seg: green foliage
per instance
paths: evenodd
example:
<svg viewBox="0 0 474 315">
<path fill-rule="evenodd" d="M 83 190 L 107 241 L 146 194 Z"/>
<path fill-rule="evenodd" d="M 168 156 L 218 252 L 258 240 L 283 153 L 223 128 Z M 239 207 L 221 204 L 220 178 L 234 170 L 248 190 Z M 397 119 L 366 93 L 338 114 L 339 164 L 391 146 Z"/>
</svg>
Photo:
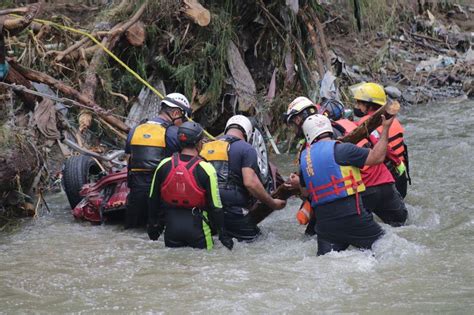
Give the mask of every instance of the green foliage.
<svg viewBox="0 0 474 315">
<path fill-rule="evenodd" d="M 154 65 L 157 69 L 159 74 L 163 76 L 167 80 L 172 80 L 176 85 L 176 90 L 182 92 L 188 97 L 192 96 L 194 86 L 202 96 L 204 93 L 208 98 L 211 105 L 217 103 L 221 95 L 227 74 L 227 48 L 230 41 L 235 37 L 234 32 L 234 27 L 232 23 L 232 17 L 227 7 L 222 5 L 213 5 L 209 10 L 213 12 L 210 25 L 206 27 L 202 27 L 192 24 L 186 27 L 180 26 L 168 26 L 165 32 L 161 29 L 161 32 L 166 34 L 169 39 L 169 50 L 167 55 L 160 54 L 156 57 Z"/>
</svg>

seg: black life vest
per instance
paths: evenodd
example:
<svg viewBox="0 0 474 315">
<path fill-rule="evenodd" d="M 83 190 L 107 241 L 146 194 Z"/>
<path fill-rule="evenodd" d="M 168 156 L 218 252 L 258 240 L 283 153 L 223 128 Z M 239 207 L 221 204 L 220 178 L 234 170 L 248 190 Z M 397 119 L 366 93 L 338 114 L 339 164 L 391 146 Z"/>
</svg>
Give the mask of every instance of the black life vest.
<svg viewBox="0 0 474 315">
<path fill-rule="evenodd" d="M 229 152 L 231 144 L 240 140 L 240 139 L 233 137 L 226 137 L 210 142 L 204 144 L 200 154 L 206 160 L 213 165 L 216 170 L 221 200 L 224 206 L 236 206 L 247 207 L 251 201 L 251 199 L 247 190 L 244 186 L 242 176 L 233 172 L 230 168 L 230 159 Z"/>
<path fill-rule="evenodd" d="M 128 167 L 131 172 L 149 172 L 153 171 L 164 157 L 166 157 L 166 130 L 172 124 L 168 123 L 164 123 L 149 121 L 148 122 L 138 125 L 134 131 L 130 141 L 131 154 Z"/>
</svg>

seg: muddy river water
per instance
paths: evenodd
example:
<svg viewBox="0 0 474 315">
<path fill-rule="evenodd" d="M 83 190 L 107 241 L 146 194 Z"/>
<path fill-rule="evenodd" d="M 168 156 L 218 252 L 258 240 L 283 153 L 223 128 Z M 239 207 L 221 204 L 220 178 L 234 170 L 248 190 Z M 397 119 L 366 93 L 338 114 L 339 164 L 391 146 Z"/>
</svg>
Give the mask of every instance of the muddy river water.
<svg viewBox="0 0 474 315">
<path fill-rule="evenodd" d="M 187 249 L 166 249 L 161 238 L 157 243 L 149 241 L 145 233 L 124 231 L 118 225 L 95 226 L 74 221 L 68 210 L 66 198 L 61 193 L 47 198 L 52 210 L 36 219 L 27 219 L 18 232 L 0 235 L 0 313 L 205 313 L 209 312 L 238 314 L 245 313 L 406 313 L 410 312 L 472 313 L 474 308 L 474 183 L 472 172 L 474 165 L 474 102 L 457 104 L 435 104 L 404 109 L 400 119 L 405 126 L 410 152 L 413 183 L 406 199 L 410 217 L 407 227 L 395 228 L 383 225 L 387 233 L 375 246 L 373 251 L 349 250 L 316 258 L 316 241 L 303 236 L 304 227 L 297 225 L 294 214 L 300 201 L 292 199 L 286 209 L 275 213 L 261 224 L 264 236 L 253 244 L 237 244 L 231 253 L 219 244 L 210 252 Z M 292 156 L 283 156 L 275 159 L 286 176 L 292 169 Z"/>
</svg>

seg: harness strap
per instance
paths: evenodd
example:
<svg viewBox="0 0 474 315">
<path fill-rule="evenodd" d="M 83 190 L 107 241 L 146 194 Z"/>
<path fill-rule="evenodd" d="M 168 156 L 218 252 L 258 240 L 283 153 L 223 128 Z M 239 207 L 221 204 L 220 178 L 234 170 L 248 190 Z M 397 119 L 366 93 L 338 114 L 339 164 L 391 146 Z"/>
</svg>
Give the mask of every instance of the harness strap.
<svg viewBox="0 0 474 315">
<path fill-rule="evenodd" d="M 174 154 L 173 152 L 172 159 L 172 169 L 174 169 L 179 163 L 179 153 L 175 152 Z"/>
<path fill-rule="evenodd" d="M 399 138 L 402 138 L 403 137 L 403 133 L 400 132 L 393 136 L 388 139 L 388 142 L 391 142 Z"/>
<path fill-rule="evenodd" d="M 314 187 L 312 182 L 310 182 L 308 191 L 311 195 L 312 199 L 316 202 L 320 199 L 334 194 L 339 195 L 343 191 L 352 188 L 355 192 L 357 212 L 359 216 L 361 212 L 360 210 L 359 195 L 358 187 L 364 182 L 361 180 L 357 182 L 353 174 L 352 170 L 350 170 L 349 175 L 338 180 L 335 179 L 335 176 L 331 176 L 331 182 L 327 184 L 315 187 Z M 317 192 L 331 187 L 334 189 L 320 194 L 317 193 Z M 346 181 L 350 181 L 350 184 L 345 185 L 341 187 L 337 185 Z"/>
<path fill-rule="evenodd" d="M 202 159 L 198 156 L 194 156 L 188 163 L 186 166 L 187 171 L 188 170 L 192 169 L 195 165 L 202 161 Z"/>
</svg>

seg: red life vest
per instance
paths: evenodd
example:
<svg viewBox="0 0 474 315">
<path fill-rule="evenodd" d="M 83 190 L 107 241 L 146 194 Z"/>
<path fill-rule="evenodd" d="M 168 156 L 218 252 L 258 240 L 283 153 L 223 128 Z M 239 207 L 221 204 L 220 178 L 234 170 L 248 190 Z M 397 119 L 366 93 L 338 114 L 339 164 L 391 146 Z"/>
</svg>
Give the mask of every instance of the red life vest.
<svg viewBox="0 0 474 315">
<path fill-rule="evenodd" d="M 384 184 L 390 183 L 394 183 L 394 179 L 392 175 L 383 162 L 379 164 L 370 166 L 364 166 L 361 170 L 362 179 L 366 187 L 372 187 Z M 365 138 L 356 145 L 362 148 L 369 141 Z M 370 116 L 368 115 L 359 121 L 365 120 Z M 348 121 L 353 124 L 354 128 L 353 129 L 357 126 L 355 123 Z M 336 122 L 339 123 L 339 121 Z"/>
<path fill-rule="evenodd" d="M 191 209 L 195 207 L 202 208 L 206 206 L 206 191 L 200 187 L 197 183 L 193 172 L 196 166 L 203 160 L 198 156 L 194 157 L 187 162 L 181 160 L 178 153 L 174 153 L 171 159 L 171 169 L 167 177 L 164 181 L 161 188 L 161 199 L 168 204 L 172 206 Z"/>
</svg>

